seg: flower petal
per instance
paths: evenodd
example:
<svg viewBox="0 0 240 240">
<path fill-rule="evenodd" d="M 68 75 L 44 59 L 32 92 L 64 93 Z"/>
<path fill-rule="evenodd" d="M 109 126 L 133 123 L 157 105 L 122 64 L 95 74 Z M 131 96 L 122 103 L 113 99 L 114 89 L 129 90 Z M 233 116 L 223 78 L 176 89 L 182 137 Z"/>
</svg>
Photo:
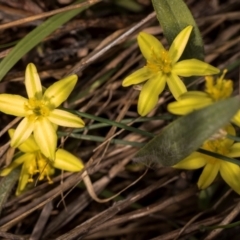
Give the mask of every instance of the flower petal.
<svg viewBox="0 0 240 240">
<path fill-rule="evenodd" d="M 32 165 L 35 164 L 36 164 L 35 156 L 36 155 L 32 154 L 31 155 L 24 163 L 22 167 L 19 179 L 19 182 L 16 193 L 17 196 L 20 195 L 25 188 L 27 184 L 29 181 L 30 176 L 29 175 L 29 169 L 33 169 Z"/>
<path fill-rule="evenodd" d="M 176 37 L 172 43 L 170 48 L 169 50 L 169 54 L 172 61 L 172 64 L 174 64 L 178 61 L 182 54 L 185 48 L 190 36 L 191 32 L 193 28 L 192 26 L 188 26 L 182 30 Z"/>
<path fill-rule="evenodd" d="M 66 100 L 74 88 L 76 84 L 78 79 L 77 75 L 73 74 L 75 75 L 71 75 L 63 79 L 58 81 L 53 84 L 48 88 L 46 90 L 44 93 L 43 100 L 45 101 L 49 101 L 50 103 L 50 107 L 55 108 L 57 107 Z"/>
<path fill-rule="evenodd" d="M 18 146 L 18 149 L 22 152 L 27 153 L 31 153 L 39 150 L 39 148 L 35 141 L 32 134 L 31 136 L 30 134 L 29 138 L 26 139 L 23 143 Z M 13 135 L 14 135 L 15 129 L 9 129 L 8 132 L 11 139 L 12 139 Z"/>
<path fill-rule="evenodd" d="M 84 167 L 84 165 L 81 160 L 72 154 L 63 149 L 58 149 L 56 152 L 56 156 L 55 161 L 51 164 L 56 168 L 61 169 L 66 171 L 75 172 L 81 171 Z"/>
<path fill-rule="evenodd" d="M 23 117 L 26 115 L 26 111 L 24 108 L 25 103 L 27 103 L 28 99 L 18 95 L 6 94 L 0 94 L 0 111 L 4 112 L 4 113 L 16 116 Z"/>
<path fill-rule="evenodd" d="M 236 157 L 240 157 L 240 143 L 235 143 L 231 146 L 230 151 L 227 155 L 229 157 L 235 158 Z"/>
<path fill-rule="evenodd" d="M 232 146 L 234 144 L 234 140 L 226 137 L 224 137 L 221 141 L 221 146 L 224 148 L 229 150 Z M 227 125 L 222 129 L 225 130 L 227 133 L 228 134 L 235 136 L 236 136 L 236 132 L 235 129 L 232 124 L 229 124 Z M 225 133 L 223 133 L 224 135 L 222 136 L 225 136 Z M 220 133 L 221 135 L 221 132 Z"/>
<path fill-rule="evenodd" d="M 81 118 L 73 114 L 63 110 L 57 109 L 53 109 L 55 110 L 51 111 L 48 117 L 49 121 L 50 121 L 55 124 L 62 126 L 76 128 L 81 128 L 85 126 L 85 124 Z"/>
<path fill-rule="evenodd" d="M 122 86 L 125 87 L 132 85 L 139 84 L 145 81 L 151 77 L 151 74 L 146 67 L 142 67 L 144 68 L 141 68 L 137 70 L 125 78 L 122 83 Z"/>
<path fill-rule="evenodd" d="M 167 84 L 168 86 L 170 91 L 176 100 L 178 100 L 179 97 L 186 92 L 187 92 L 186 86 L 185 86 L 183 82 L 177 75 L 172 73 L 167 79 Z"/>
<path fill-rule="evenodd" d="M 15 148 L 22 144 L 30 135 L 33 131 L 34 125 L 34 121 L 30 120 L 30 118 L 24 118 L 19 124 L 14 133 L 11 140 L 11 146 Z"/>
<path fill-rule="evenodd" d="M 47 118 L 39 118 L 35 123 L 34 132 L 34 136 L 35 140 L 39 147 L 43 155 L 44 155 L 49 159 L 52 161 L 54 161 L 55 157 L 55 153 L 57 144 L 57 135 L 52 124 L 51 123 Z"/>
<path fill-rule="evenodd" d="M 166 82 L 164 75 L 160 75 L 160 74 L 153 78 L 149 79 L 143 86 L 141 91 L 140 94 L 138 102 L 138 113 L 142 116 L 144 116 L 148 114 L 156 105 L 158 101 L 159 94 L 164 90 Z"/>
<path fill-rule="evenodd" d="M 24 154 L 17 158 L 13 161 L 12 162 L 9 166 L 5 168 L 0 171 L 0 176 L 5 176 L 9 174 L 12 170 L 16 168 L 20 165 L 25 161 L 32 157 L 33 154 L 31 153 L 28 153 Z"/>
<path fill-rule="evenodd" d="M 194 152 L 186 158 L 179 162 L 173 166 L 174 168 L 190 170 L 197 169 L 202 167 L 206 164 L 206 160 L 203 156 L 203 155 L 197 152 Z"/>
<path fill-rule="evenodd" d="M 235 191 L 239 194 L 240 194 L 240 169 L 238 165 L 225 161 L 221 161 L 220 173 L 222 177 L 229 186 Z"/>
<path fill-rule="evenodd" d="M 25 74 L 25 84 L 27 92 L 29 99 L 34 98 L 39 99 L 39 101 L 42 97 L 42 87 L 40 79 L 36 68 L 34 64 L 33 63 L 29 63 L 27 66 Z"/>
<path fill-rule="evenodd" d="M 213 182 L 217 175 L 220 168 L 220 164 L 219 161 L 217 162 L 214 163 L 216 164 L 209 164 L 211 163 L 206 164 L 200 177 L 198 181 L 198 186 L 200 189 L 204 189 L 206 188 Z"/>
<path fill-rule="evenodd" d="M 199 99 L 199 101 L 200 101 L 205 98 L 208 98 L 209 96 L 208 94 L 202 91 L 189 91 L 185 93 L 180 96 L 179 100 L 181 100 L 191 98 Z"/>
<path fill-rule="evenodd" d="M 209 105 L 213 103 L 213 101 L 211 98 L 207 97 L 201 97 L 197 96 L 195 97 L 191 97 L 187 98 L 187 97 L 182 99 L 182 95 L 180 98 L 180 100 L 173 102 L 169 103 L 167 107 L 168 111 L 174 114 L 179 115 L 184 115 L 189 113 L 193 111 L 194 110 L 200 109 Z M 183 95 L 185 95 L 184 93 Z"/>
<path fill-rule="evenodd" d="M 157 38 L 150 34 L 144 32 L 140 32 L 137 38 L 139 47 L 142 53 L 142 54 L 147 60 L 151 58 L 153 52 L 156 54 L 160 54 L 164 48 L 161 43 Z"/>
<path fill-rule="evenodd" d="M 217 74 L 221 71 L 220 70 L 207 63 L 204 62 L 196 59 L 187 59 L 189 60 L 185 60 L 178 62 L 174 65 L 173 64 L 172 72 L 180 76 L 186 77 L 195 76 L 201 76 Z"/>
<path fill-rule="evenodd" d="M 239 127 L 240 127 L 240 109 L 234 116 L 231 121 Z"/>
</svg>

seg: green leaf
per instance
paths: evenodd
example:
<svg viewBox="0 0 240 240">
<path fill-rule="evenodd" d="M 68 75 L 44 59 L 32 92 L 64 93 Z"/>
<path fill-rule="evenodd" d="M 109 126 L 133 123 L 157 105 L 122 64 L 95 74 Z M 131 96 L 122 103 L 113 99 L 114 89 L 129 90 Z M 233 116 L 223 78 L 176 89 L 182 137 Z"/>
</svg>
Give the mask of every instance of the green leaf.
<svg viewBox="0 0 240 240">
<path fill-rule="evenodd" d="M 21 40 L 20 40 L 7 56 L 1 61 L 0 66 L 0 82 L 3 78 L 14 65 L 28 52 L 39 43 L 46 37 L 49 35 L 59 27 L 84 10 L 88 7 L 84 5 L 84 7 L 73 10 L 71 10 L 67 12 L 58 14 L 50 18 L 37 27 L 28 34 Z M 84 2 L 83 0 L 76 0 L 75 4 L 79 3 Z"/>
<path fill-rule="evenodd" d="M 115 0 L 114 3 L 119 6 L 127 9 L 134 12 L 139 12 L 143 10 L 143 9 L 142 5 L 141 5 L 135 1 L 133 0 Z"/>
<path fill-rule="evenodd" d="M 199 110 L 191 112 L 191 113 L 180 118 L 173 122 L 163 129 L 161 133 L 146 144 L 143 148 L 139 150 L 134 159 L 135 161 L 139 161 L 147 164 L 155 162 L 155 163 L 159 163 L 164 166 L 172 166 L 182 160 L 201 147 L 204 141 L 211 137 L 216 131 L 228 123 L 233 116 L 238 110 L 240 106 L 240 101 L 238 97 L 233 97 L 228 99 L 217 102 L 209 106 Z"/>
<path fill-rule="evenodd" d="M 185 50 L 182 56 L 182 59 L 196 58 L 200 60 L 204 60 L 204 52 L 202 38 L 200 32 L 192 15 L 186 4 L 181 0 L 152 0 L 153 6 L 156 12 L 158 20 L 163 30 L 165 36 L 169 44 L 170 45 L 181 30 L 185 28 L 186 26 L 191 25 L 194 27 L 187 45 Z"/>
<path fill-rule="evenodd" d="M 156 136 L 152 133 L 136 128 L 129 126 L 125 124 L 119 122 L 111 121 L 111 120 L 99 117 L 90 114 L 77 111 L 70 110 L 66 108 L 61 108 L 69 112 L 75 113 L 77 115 L 81 117 L 82 117 L 93 120 L 113 126 L 127 130 L 131 132 L 136 132 L 134 133 L 140 134 L 147 137 L 152 137 Z"/>
<path fill-rule="evenodd" d="M 1 179 L 0 184 L 0 212 L 4 206 L 5 203 L 12 191 L 12 189 L 17 181 L 19 177 L 20 173 L 20 168 L 15 168 L 15 169 L 11 171 L 8 175 Z"/>
<path fill-rule="evenodd" d="M 58 136 L 60 137 L 65 136 L 71 137 L 77 139 L 85 140 L 89 141 L 102 142 L 106 141 L 106 139 L 105 137 L 101 137 L 92 135 L 78 134 L 72 133 L 58 132 Z M 112 139 L 108 142 L 115 144 L 128 145 L 136 147 L 142 147 L 143 145 L 143 143 L 129 141 L 118 139 Z"/>
<path fill-rule="evenodd" d="M 196 150 L 199 152 L 203 154 L 205 154 L 209 156 L 211 156 L 215 158 L 220 159 L 224 161 L 229 161 L 227 162 L 233 163 L 239 166 L 240 166 L 240 161 L 234 158 L 231 158 L 221 154 L 214 152 L 203 149 L 199 148 L 201 149 Z"/>
</svg>

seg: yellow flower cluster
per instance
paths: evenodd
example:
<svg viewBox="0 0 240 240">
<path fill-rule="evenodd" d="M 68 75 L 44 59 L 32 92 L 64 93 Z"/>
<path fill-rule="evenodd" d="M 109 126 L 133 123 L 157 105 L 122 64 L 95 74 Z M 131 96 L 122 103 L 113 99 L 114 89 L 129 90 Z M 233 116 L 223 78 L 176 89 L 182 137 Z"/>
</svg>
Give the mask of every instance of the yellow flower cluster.
<svg viewBox="0 0 240 240">
<path fill-rule="evenodd" d="M 227 70 L 224 70 L 223 74 L 215 80 L 212 76 L 206 76 L 205 79 L 206 83 L 204 92 L 200 91 L 190 91 L 183 94 L 179 99 L 180 100 L 168 104 L 168 111 L 174 114 L 183 115 L 195 110 L 199 109 L 214 103 L 214 102 L 231 97 L 233 90 L 233 84 L 232 80 L 224 79 Z M 174 168 L 191 169 L 195 169 L 204 167 L 203 171 L 199 179 L 198 184 L 199 188 L 203 189 L 209 186 L 214 180 L 219 172 L 222 177 L 231 188 L 240 194 L 240 167 L 235 164 L 197 152 L 195 152 L 185 159 L 173 166 Z M 230 124 L 224 128 L 225 134 L 214 139 L 210 139 L 203 143 L 202 149 L 217 153 L 229 157 L 240 157 L 240 143 L 234 143 L 233 140 L 226 138 L 226 133 L 235 136 L 236 132 L 231 124 Z M 240 126 L 240 111 L 238 111 L 231 121 L 238 126 Z"/>
<path fill-rule="evenodd" d="M 187 44 L 193 27 L 192 26 L 188 26 L 180 32 L 174 40 L 169 50 L 170 51 L 165 50 L 161 43 L 153 36 L 144 32 L 140 32 L 137 39 L 141 51 L 146 61 L 146 65 L 142 68 L 134 72 L 123 80 L 122 86 L 126 87 L 132 85 L 142 84 L 142 88 L 140 94 L 138 104 L 138 113 L 142 116 L 147 115 L 157 104 L 159 95 L 162 93 L 166 85 L 167 84 L 175 99 L 178 100 L 181 95 L 187 91 L 186 87 L 183 82 L 179 77 L 200 76 L 210 75 L 219 73 L 220 70 L 202 61 L 195 59 L 191 59 L 179 61 L 180 58 Z"/>
<path fill-rule="evenodd" d="M 0 94 L 0 111 L 23 118 L 16 129 L 10 129 L 11 147 L 19 149 L 23 154 L 16 156 L 11 164 L 0 172 L 0 176 L 5 176 L 21 164 L 22 168 L 16 194 L 22 194 L 28 182 L 32 182 L 35 174 L 39 175 L 38 180 L 47 179 L 50 184 L 52 180 L 50 176 L 55 173 L 55 168 L 73 172 L 81 171 L 84 166 L 80 159 L 63 149 L 57 149 L 57 135 L 56 131 L 58 126 L 78 128 L 85 127 L 82 119 L 73 114 L 58 108 L 68 97 L 77 83 L 77 75 L 72 75 L 56 82 L 44 91 L 38 74 L 35 65 L 31 63 L 26 67 L 25 84 L 28 98 L 17 95 L 5 94 Z M 162 45 L 154 36 L 143 32 L 139 33 L 137 40 L 141 51 L 147 64 L 124 79 L 122 85 L 126 87 L 132 85 L 142 85 L 138 103 L 138 113 L 142 116 L 147 115 L 157 104 L 159 96 L 167 85 L 176 100 L 168 105 L 167 110 L 174 114 L 183 115 L 204 107 L 231 96 L 233 89 L 233 81 L 224 79 L 226 71 L 215 80 L 211 75 L 220 73 L 219 69 L 197 59 L 189 59 L 179 61 L 188 42 L 193 26 L 186 26 L 176 37 L 168 51 Z M 231 188 L 240 194 L 240 166 L 199 152 L 195 152 L 172 167 L 174 168 L 191 169 L 204 168 L 197 184 L 202 189 L 209 186 L 219 173 Z M 240 157 L 240 144 L 226 138 L 227 134 L 236 135 L 233 125 L 229 124 L 217 135 L 203 143 L 202 148 L 203 149 L 224 155 L 228 157 Z M 188 77 L 191 76 L 205 76 L 206 84 L 205 91 L 188 91 L 180 77 Z M 240 111 L 230 120 L 240 127 Z"/>
<path fill-rule="evenodd" d="M 29 182 L 33 181 L 33 175 L 39 173 L 39 180 L 47 179 L 51 183 L 50 175 L 54 174 L 55 168 L 68 171 L 75 172 L 79 171 L 83 169 L 83 164 L 80 159 L 68 152 L 62 149 L 57 149 L 57 135 L 56 131 L 58 125 L 68 127 L 80 128 L 84 127 L 84 123 L 82 119 L 73 114 L 58 108 L 68 97 L 77 83 L 78 75 L 72 75 L 56 82 L 44 91 L 38 74 L 35 65 L 31 63 L 26 67 L 25 80 L 25 84 L 28 98 L 17 95 L 7 94 L 0 94 L 0 111 L 5 113 L 23 118 L 16 130 L 10 128 L 9 133 L 11 140 L 11 147 L 19 149 L 23 154 L 15 158 L 11 164 L 0 172 L 0 176 L 6 176 L 15 168 L 22 164 L 22 168 L 16 195 L 20 194 Z"/>
<path fill-rule="evenodd" d="M 188 26 L 179 33 L 170 47 L 169 51 L 165 50 L 161 43 L 153 36 L 143 32 L 139 33 L 137 40 L 142 54 L 146 60 L 146 65 L 142 68 L 134 72 L 123 80 L 122 84 L 124 87 L 141 84 L 141 90 L 138 102 L 138 113 L 142 116 L 147 115 L 157 104 L 159 96 L 165 88 L 166 84 L 176 100 L 168 105 L 167 110 L 173 114 L 184 115 L 193 111 L 207 106 L 217 101 L 230 97 L 233 91 L 233 81 L 224 79 L 226 73 L 226 69 L 221 76 L 215 80 L 211 75 L 219 73 L 219 69 L 196 59 L 191 59 L 179 61 L 189 39 L 192 30 L 192 26 Z M 219 172 L 222 177 L 233 190 L 240 194 L 240 167 L 235 164 L 197 152 L 195 152 L 172 167 L 174 168 L 191 169 L 197 169 L 203 167 L 203 171 L 199 179 L 198 184 L 199 188 L 203 189 L 209 186 L 214 180 Z M 228 157 L 240 157 L 240 143 L 234 143 L 234 141 L 226 138 L 227 134 L 236 135 L 234 127 L 230 124 L 222 130 L 225 134 L 220 134 L 216 137 L 208 140 L 203 144 L 202 149 L 210 151 L 224 155 Z M 205 91 L 188 91 L 179 76 L 185 77 L 194 76 L 205 76 L 206 84 Z M 240 127 L 240 111 L 238 111 L 231 121 Z"/>
</svg>

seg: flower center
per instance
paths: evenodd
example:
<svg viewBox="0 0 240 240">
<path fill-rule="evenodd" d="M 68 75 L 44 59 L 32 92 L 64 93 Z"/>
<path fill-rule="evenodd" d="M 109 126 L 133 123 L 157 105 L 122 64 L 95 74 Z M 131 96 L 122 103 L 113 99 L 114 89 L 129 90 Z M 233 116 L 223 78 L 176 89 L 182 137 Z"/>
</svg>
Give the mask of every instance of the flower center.
<svg viewBox="0 0 240 240">
<path fill-rule="evenodd" d="M 213 152 L 220 153 L 218 154 L 225 155 L 226 155 L 230 152 L 229 147 L 226 143 L 224 139 L 219 139 L 215 140 L 210 140 L 206 141 L 203 145 L 203 149 Z M 220 161 L 219 159 L 211 156 L 208 156 L 206 155 L 209 162 L 210 163 L 214 164 L 218 161 Z"/>
<path fill-rule="evenodd" d="M 50 110 L 46 103 L 47 102 L 45 102 L 41 100 L 33 99 L 29 99 L 25 106 L 24 106 L 26 111 L 29 111 L 30 114 L 28 115 L 35 115 L 33 116 L 38 117 L 42 116 L 45 117 L 49 115 Z"/>
<path fill-rule="evenodd" d="M 211 98 L 215 101 L 222 100 L 227 98 L 232 95 L 233 89 L 233 82 L 230 80 L 228 80 L 224 79 L 225 73 L 226 75 L 227 70 L 224 70 L 222 75 L 215 81 L 213 80 L 215 79 L 211 76 L 207 76 L 205 77 L 206 83 L 206 87 L 205 92 L 209 94 Z"/>
<path fill-rule="evenodd" d="M 158 56 L 152 49 L 151 58 L 147 60 L 147 62 L 146 66 L 151 72 L 155 73 L 159 72 L 159 71 L 164 73 L 167 74 L 171 72 L 171 61 L 169 57 L 168 51 L 164 50 L 163 50 Z"/>
<path fill-rule="evenodd" d="M 43 155 L 39 152 L 37 152 L 36 155 L 35 161 L 31 161 L 31 162 L 28 167 L 28 171 L 29 177 L 28 182 L 33 182 L 33 175 L 36 175 L 34 174 L 39 173 L 39 179 L 40 181 L 46 179 L 47 179 L 49 183 L 52 183 L 52 181 L 50 177 L 54 172 L 54 169 Z"/>
</svg>

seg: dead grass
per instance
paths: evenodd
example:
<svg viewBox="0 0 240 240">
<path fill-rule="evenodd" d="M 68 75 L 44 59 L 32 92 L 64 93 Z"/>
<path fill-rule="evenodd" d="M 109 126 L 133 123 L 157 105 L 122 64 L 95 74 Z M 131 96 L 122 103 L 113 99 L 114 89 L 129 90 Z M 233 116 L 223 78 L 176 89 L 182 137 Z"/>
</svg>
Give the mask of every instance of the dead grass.
<svg viewBox="0 0 240 240">
<path fill-rule="evenodd" d="M 54 177 L 52 186 L 45 182 L 38 182 L 35 187 L 18 197 L 14 196 L 14 190 L 2 209 L 0 221 L 0 239 L 56 239 L 60 240 L 81 239 L 150 239 L 154 240 L 181 239 L 238 239 L 239 226 L 230 229 L 204 230 L 207 226 L 228 224 L 239 220 L 239 196 L 229 190 L 220 179 L 216 182 L 214 190 L 205 209 L 199 207 L 200 196 L 195 184 L 200 172 L 187 172 L 156 166 L 148 166 L 148 171 L 144 177 L 114 200 L 102 204 L 93 201 L 81 183 L 81 174 L 60 173 Z M 153 13 L 150 1 L 140 1 L 144 8 L 140 13 L 134 13 L 107 2 L 97 5 L 70 21 L 51 35 L 16 64 L 0 84 L 0 93 L 6 92 L 25 95 L 24 82 L 24 71 L 26 64 L 33 61 L 36 65 L 43 83 L 46 87 L 56 80 L 70 73 L 77 73 L 80 79 L 69 102 L 64 106 L 118 122 L 124 119 L 137 118 L 136 108 L 138 92 L 134 89 L 121 87 L 122 79 L 135 69 L 145 64 L 136 43 L 129 45 L 129 40 L 135 40 L 138 30 L 143 30 L 163 38 L 161 29 Z M 131 161 L 138 148 L 112 143 L 106 140 L 103 144 L 93 141 L 69 138 L 64 142 L 65 148 L 83 159 L 94 185 L 95 190 L 101 198 L 106 198 L 118 192 L 129 185 L 144 173 L 145 167 Z M 204 39 L 205 45 L 206 61 L 222 69 L 240 60 L 240 3 L 236 1 L 194 1 L 188 0 L 187 4 L 195 17 Z M 16 5 L 15 1 L 0 1 L 4 7 L 1 11 L 1 24 L 56 9 L 61 6 L 57 1 L 40 1 L 36 4 L 30 1 L 20 1 L 25 4 Z M 89 135 L 139 142 L 147 142 L 148 138 L 114 127 L 107 127 L 84 131 L 82 135 Z M 36 20 L 24 24 L 1 30 L 0 45 L 12 42 L 22 38 L 43 20 Z M 0 113 L 2 136 L 0 140 L 1 166 L 5 167 L 6 151 L 8 138 L 4 128 L 8 129 L 15 119 Z M 133 122 L 129 125 L 157 134 L 170 121 L 158 119 L 145 122 Z M 167 116 L 166 103 L 172 100 L 166 91 L 159 101 L 158 108 L 148 116 Z M 238 93 L 239 67 L 228 73 L 227 77 L 235 81 L 235 93 Z M 2 58 L 9 53 L 9 48 L 3 48 L 0 54 Z M 92 120 L 84 119 L 87 126 L 96 123 Z M 202 78 L 197 83 L 201 89 Z"/>
</svg>

